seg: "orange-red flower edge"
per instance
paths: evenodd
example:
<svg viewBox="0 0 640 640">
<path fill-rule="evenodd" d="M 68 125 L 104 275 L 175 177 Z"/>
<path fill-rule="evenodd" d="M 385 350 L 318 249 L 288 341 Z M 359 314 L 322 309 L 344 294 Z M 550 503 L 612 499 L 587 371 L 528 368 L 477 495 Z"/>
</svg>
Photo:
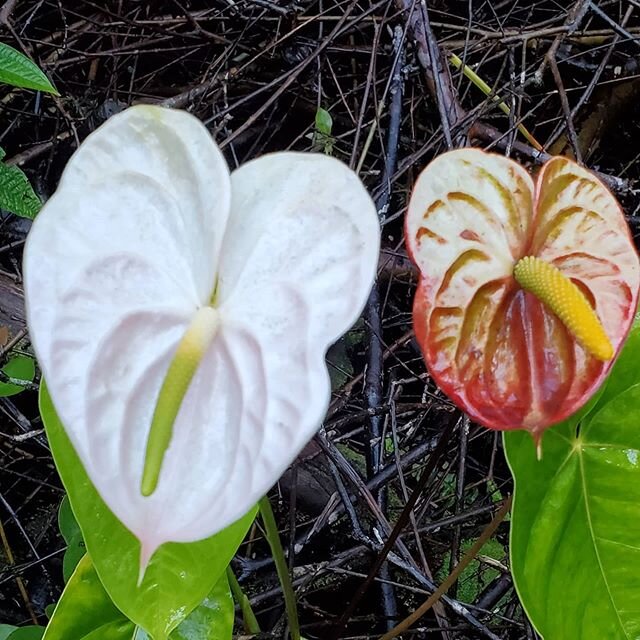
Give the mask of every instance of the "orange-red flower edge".
<svg viewBox="0 0 640 640">
<path fill-rule="evenodd" d="M 521 257 L 533 256 L 553 266 L 581 290 L 594 311 L 616 355 L 620 351 L 636 312 L 640 279 L 638 257 L 623 214 L 615 198 L 593 174 L 566 158 L 552 158 L 542 168 L 535 183 L 523 167 L 506 157 L 473 149 L 462 149 L 443 154 L 430 163 L 417 179 L 406 216 L 405 233 L 408 250 L 420 273 L 413 314 L 415 332 L 430 373 L 442 390 L 476 421 L 494 430 L 525 428 L 536 434 L 571 415 L 589 399 L 605 378 L 615 359 L 601 360 L 587 352 L 567 325 L 540 299 L 520 286 L 512 274 Z"/>
</svg>

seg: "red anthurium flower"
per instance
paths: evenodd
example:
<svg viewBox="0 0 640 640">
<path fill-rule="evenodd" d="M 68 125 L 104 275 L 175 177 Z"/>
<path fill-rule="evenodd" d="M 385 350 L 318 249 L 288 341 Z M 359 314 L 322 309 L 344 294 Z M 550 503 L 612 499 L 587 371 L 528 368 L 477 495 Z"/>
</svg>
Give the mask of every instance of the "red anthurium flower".
<svg viewBox="0 0 640 640">
<path fill-rule="evenodd" d="M 431 375 L 441 388 L 476 421 L 493 429 L 527 428 L 538 440 L 543 429 L 568 417 L 583 405 L 603 381 L 628 332 L 636 310 L 640 280 L 638 257 L 622 212 L 614 197 L 595 176 L 568 159 L 557 157 L 545 163 L 535 183 L 522 166 L 504 157 L 473 149 L 462 149 L 441 155 L 422 172 L 414 188 L 406 220 L 406 243 L 421 274 L 414 305 L 414 328 Z"/>
</svg>

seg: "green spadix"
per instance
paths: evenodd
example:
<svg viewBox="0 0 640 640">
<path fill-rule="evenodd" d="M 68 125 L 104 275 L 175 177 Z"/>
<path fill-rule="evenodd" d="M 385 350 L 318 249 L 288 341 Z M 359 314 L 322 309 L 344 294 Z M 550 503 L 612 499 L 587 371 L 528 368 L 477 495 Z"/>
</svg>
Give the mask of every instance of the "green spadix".
<svg viewBox="0 0 640 640">
<path fill-rule="evenodd" d="M 192 379 L 204 354 L 215 336 L 219 325 L 219 314 L 215 308 L 206 306 L 198 310 L 180 342 L 162 384 L 154 411 L 147 443 L 141 487 L 142 496 L 149 496 L 156 490 L 163 460 L 171 441 L 175 421 Z"/>
</svg>

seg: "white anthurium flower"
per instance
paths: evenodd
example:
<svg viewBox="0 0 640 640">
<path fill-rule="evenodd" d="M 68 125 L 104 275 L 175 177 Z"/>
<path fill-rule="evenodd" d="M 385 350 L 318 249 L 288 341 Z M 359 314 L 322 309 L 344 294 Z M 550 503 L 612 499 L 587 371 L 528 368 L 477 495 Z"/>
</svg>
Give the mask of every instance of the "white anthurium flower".
<svg viewBox="0 0 640 640">
<path fill-rule="evenodd" d="M 139 105 L 111 118 L 82 144 L 65 169 L 57 191 L 40 212 L 29 235 L 23 258 L 29 332 L 55 408 L 94 485 L 113 513 L 140 539 L 142 568 L 161 543 L 195 541 L 218 532 L 246 513 L 270 488 L 321 424 L 329 401 L 330 385 L 324 358 L 327 347 L 353 324 L 362 310 L 375 277 L 380 235 L 375 206 L 356 175 L 339 161 L 319 154 L 274 153 L 249 162 L 230 175 L 221 153 L 202 124 L 186 112 Z"/>
</svg>

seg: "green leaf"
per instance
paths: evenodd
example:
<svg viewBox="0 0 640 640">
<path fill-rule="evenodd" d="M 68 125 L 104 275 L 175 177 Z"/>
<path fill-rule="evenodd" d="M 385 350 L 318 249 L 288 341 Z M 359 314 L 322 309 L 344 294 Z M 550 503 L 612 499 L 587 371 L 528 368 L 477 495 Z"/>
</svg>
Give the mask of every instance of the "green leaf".
<svg viewBox="0 0 640 640">
<path fill-rule="evenodd" d="M 27 626 L 18 628 L 7 636 L 7 640 L 40 640 L 42 639 L 45 628 L 40 626 L 30 625 L 32 626 Z"/>
<path fill-rule="evenodd" d="M 319 107 L 316 112 L 315 119 L 315 127 L 318 132 L 326 136 L 330 136 L 332 131 L 333 121 L 331 116 L 329 112 L 321 107 Z"/>
<path fill-rule="evenodd" d="M 66 584 L 71 576 L 80 560 L 86 552 L 86 548 L 80 528 L 72 511 L 68 496 L 65 496 L 60 506 L 58 514 L 58 523 L 60 531 L 67 545 L 63 560 L 63 578 Z"/>
<path fill-rule="evenodd" d="M 640 431 L 637 424 L 640 413 L 640 369 L 637 365 L 640 332 L 637 323 L 604 388 L 589 406 L 579 414 L 545 432 L 542 461 L 538 461 L 530 434 L 521 431 L 504 433 L 505 450 L 515 481 L 510 547 L 513 576 L 522 603 L 533 624 L 546 639 L 569 638 L 573 640 L 628 640 L 640 637 Z"/>
<path fill-rule="evenodd" d="M 234 605 L 226 576 L 224 574 L 218 581 L 211 592 L 204 600 L 180 625 L 170 636 L 170 640 L 230 640 L 232 636 L 234 620 Z"/>
<path fill-rule="evenodd" d="M 0 640 L 7 640 L 10 634 L 14 632 L 14 631 L 18 628 L 12 625 L 0 624 Z"/>
<path fill-rule="evenodd" d="M 394 442 L 392 437 L 388 436 L 386 436 L 384 441 L 385 453 L 389 454 L 389 455 L 393 454 L 394 450 Z"/>
<path fill-rule="evenodd" d="M 640 357 L 640 313 L 636 317 L 623 348 L 608 378 L 599 391 L 597 407 L 601 407 L 625 390 L 631 386 L 640 382 L 640 368 L 638 365 L 638 357 Z"/>
<path fill-rule="evenodd" d="M 15 49 L 3 43 L 0 43 L 0 82 L 21 88 L 25 88 L 37 90 L 59 95 L 58 92 L 43 72 L 27 57 Z"/>
<path fill-rule="evenodd" d="M 334 139 L 331 134 L 333 125 L 333 121 L 329 112 L 323 108 L 319 107 L 316 112 L 315 119 L 315 131 L 312 136 L 314 149 L 322 152 L 327 155 L 332 155 L 333 151 Z"/>
<path fill-rule="evenodd" d="M 82 558 L 67 585 L 46 630 L 44 640 L 145 640 L 149 637 L 131 621 L 115 606 L 105 590 L 88 554 Z M 229 640 L 232 635 L 234 616 L 234 609 L 225 574 L 223 575 L 206 598 L 170 635 L 170 640 Z"/>
<path fill-rule="evenodd" d="M 33 219 L 41 208 L 42 204 L 39 198 L 35 193 L 27 177 L 19 167 L 0 162 L 0 208 L 26 218 Z"/>
<path fill-rule="evenodd" d="M 343 337 L 334 343 L 328 350 L 326 357 L 331 383 L 332 391 L 335 391 L 342 387 L 353 375 L 354 369 L 348 353 L 348 347 L 346 337 Z"/>
<path fill-rule="evenodd" d="M 487 493 L 489 497 L 493 503 L 499 503 L 503 501 L 503 495 L 495 481 L 491 478 L 487 478 Z M 505 516 L 505 521 L 509 521 L 508 513 L 506 518 Z"/>
<path fill-rule="evenodd" d="M 481 592 L 496 578 L 501 574 L 499 570 L 483 562 L 479 557 L 486 556 L 502 562 L 505 558 L 506 553 L 502 544 L 495 539 L 489 539 L 480 550 L 478 556 L 469 563 L 459 576 L 456 598 L 465 603 L 473 603 Z M 441 567 L 437 574 L 438 581 L 442 582 L 447 577 L 451 554 L 450 551 L 444 554 Z M 461 550 L 464 555 L 475 543 L 475 539 L 464 539 L 461 545 Z"/>
<path fill-rule="evenodd" d="M 90 638 L 97 640 L 132 640 L 135 633 L 135 624 L 126 618 L 113 603 L 104 589 L 92 564 L 89 555 L 85 555 L 80 561 L 66 586 L 61 598 L 47 627 L 43 640 L 86 640 Z"/>
<path fill-rule="evenodd" d="M 35 364 L 33 358 L 20 354 L 12 357 L 1 370 L 9 377 L 27 382 L 32 382 L 35 375 Z M 19 385 L 0 381 L 0 397 L 7 397 L 15 395 L 23 391 L 24 387 Z"/>
<path fill-rule="evenodd" d="M 200 541 L 186 544 L 172 543 L 162 545 L 152 558 L 139 586 L 138 575 L 140 546 L 137 538 L 122 525 L 106 506 L 91 483 L 57 416 L 43 381 L 40 396 L 40 409 L 55 462 L 68 494 L 73 511 L 80 526 L 88 550 L 100 579 L 116 606 L 128 617 L 157 640 L 165 639 L 207 595 L 225 571 L 226 567 L 238 548 L 255 516 L 255 509 L 240 520 L 216 535 Z"/>
</svg>

